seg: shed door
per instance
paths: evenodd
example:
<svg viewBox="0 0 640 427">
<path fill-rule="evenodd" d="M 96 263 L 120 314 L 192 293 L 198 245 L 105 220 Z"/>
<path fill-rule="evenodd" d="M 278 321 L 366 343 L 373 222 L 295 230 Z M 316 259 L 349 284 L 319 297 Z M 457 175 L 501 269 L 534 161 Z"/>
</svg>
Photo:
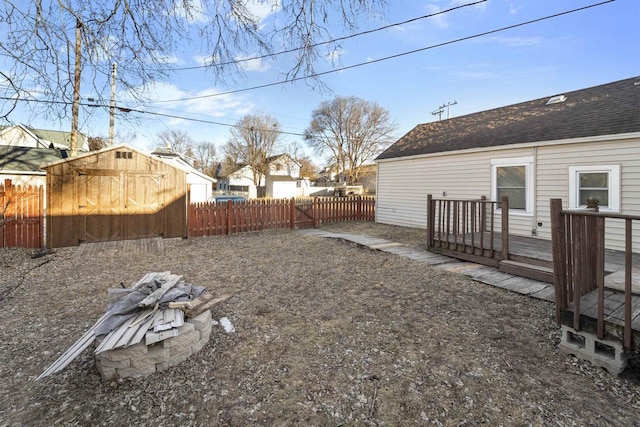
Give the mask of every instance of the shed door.
<svg viewBox="0 0 640 427">
<path fill-rule="evenodd" d="M 119 240 L 162 236 L 164 223 L 162 210 L 163 204 L 162 183 L 163 175 L 125 172 L 95 171 L 88 170 L 79 174 L 77 182 L 78 222 L 78 240 L 86 242 L 112 241 Z"/>
<path fill-rule="evenodd" d="M 162 183 L 163 175 L 153 174 L 132 174 L 130 173 L 125 175 L 126 187 L 125 185 L 126 199 L 124 210 L 124 231 L 126 239 L 154 237 L 163 235 L 163 222 L 162 212 L 163 204 Z"/>
<path fill-rule="evenodd" d="M 94 242 L 99 241 L 120 240 L 124 239 L 123 224 L 121 213 L 123 205 L 122 194 L 122 179 L 120 173 L 99 175 L 80 173 L 77 181 L 79 234 L 78 239 L 82 241 Z"/>
</svg>

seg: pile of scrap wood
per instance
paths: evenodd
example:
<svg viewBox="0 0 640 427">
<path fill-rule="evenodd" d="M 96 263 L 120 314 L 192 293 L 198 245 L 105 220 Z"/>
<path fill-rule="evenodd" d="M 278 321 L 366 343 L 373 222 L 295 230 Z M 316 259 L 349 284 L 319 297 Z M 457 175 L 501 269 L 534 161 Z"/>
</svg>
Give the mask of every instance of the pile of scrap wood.
<svg viewBox="0 0 640 427">
<path fill-rule="evenodd" d="M 100 343 L 95 350 L 95 354 L 114 349 L 129 347 L 145 340 L 146 346 L 178 335 L 178 328 L 184 324 L 184 319 L 197 316 L 214 305 L 229 298 L 228 294 L 217 298 L 209 293 L 205 293 L 203 287 L 184 283 L 181 276 L 167 272 L 147 274 L 130 288 L 116 288 L 108 290 L 110 304 L 106 312 L 83 336 L 40 375 L 37 379 L 45 377 L 63 369 L 99 337 Z"/>
</svg>

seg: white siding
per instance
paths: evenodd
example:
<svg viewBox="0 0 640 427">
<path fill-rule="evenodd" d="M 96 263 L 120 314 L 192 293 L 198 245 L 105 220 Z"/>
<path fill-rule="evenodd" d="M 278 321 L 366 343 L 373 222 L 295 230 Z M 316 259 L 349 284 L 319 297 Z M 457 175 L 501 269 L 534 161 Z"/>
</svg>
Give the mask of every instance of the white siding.
<svg viewBox="0 0 640 427">
<path fill-rule="evenodd" d="M 569 166 L 602 165 L 621 165 L 620 213 L 640 216 L 640 139 L 626 139 L 617 141 L 547 144 L 521 148 L 489 149 L 482 151 L 464 152 L 419 156 L 413 158 L 382 160 L 378 162 L 378 184 L 376 218 L 377 222 L 402 226 L 426 228 L 426 196 L 431 193 L 434 198 L 465 199 L 474 199 L 484 195 L 491 198 L 491 159 L 530 156 L 534 157 L 534 214 L 527 216 L 510 213 L 510 233 L 518 235 L 531 236 L 533 229 L 540 238 L 551 239 L 549 208 L 550 198 L 562 198 L 564 208 L 568 206 L 569 179 L 568 174 Z M 607 247 L 614 249 L 624 249 L 624 222 L 620 220 L 607 220 Z M 640 252 L 640 222 L 634 220 L 633 229 L 634 252 Z"/>
<path fill-rule="evenodd" d="M 537 176 L 537 194 L 536 201 L 538 222 L 544 224 L 537 229 L 540 236 L 547 239 L 551 239 L 551 232 L 549 202 L 551 198 L 561 198 L 563 202 L 563 208 L 568 208 L 569 176 L 568 171 L 570 166 L 603 165 L 620 165 L 621 179 L 620 214 L 640 215 L 640 139 L 627 140 L 546 146 L 538 147 Z M 606 226 L 607 234 L 607 246 L 614 249 L 624 249 L 624 222 L 620 220 L 607 220 Z M 640 251 L 640 222 L 634 220 L 634 251 Z"/>
<path fill-rule="evenodd" d="M 429 193 L 435 198 L 458 199 L 476 199 L 482 196 L 491 197 L 491 159 L 529 156 L 533 154 L 531 148 L 522 148 L 442 155 L 434 155 L 408 159 L 386 160 L 380 161 L 378 165 L 378 180 L 376 218 L 377 222 L 410 227 L 426 228 L 426 198 Z M 510 230 L 514 234 L 531 236 L 533 216 L 510 213 Z M 496 215 L 497 225 L 500 220 L 500 215 Z"/>
</svg>

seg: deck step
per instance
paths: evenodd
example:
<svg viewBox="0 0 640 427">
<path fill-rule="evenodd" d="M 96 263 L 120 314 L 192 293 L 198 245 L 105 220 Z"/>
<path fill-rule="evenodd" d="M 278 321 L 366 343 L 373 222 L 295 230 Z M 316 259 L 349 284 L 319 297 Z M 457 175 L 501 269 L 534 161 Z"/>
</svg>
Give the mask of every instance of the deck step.
<svg viewBox="0 0 640 427">
<path fill-rule="evenodd" d="M 553 283 L 554 278 L 552 268 L 536 265 L 515 261 L 507 260 L 499 262 L 499 270 L 503 272 L 540 281 L 547 283 Z"/>
</svg>

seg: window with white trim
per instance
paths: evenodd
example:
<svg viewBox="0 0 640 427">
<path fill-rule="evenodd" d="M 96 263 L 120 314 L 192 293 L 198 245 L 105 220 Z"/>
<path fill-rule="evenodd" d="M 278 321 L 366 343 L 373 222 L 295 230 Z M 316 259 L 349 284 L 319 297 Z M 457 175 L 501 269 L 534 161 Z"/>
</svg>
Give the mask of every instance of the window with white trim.
<svg viewBox="0 0 640 427">
<path fill-rule="evenodd" d="M 492 200 L 500 201 L 504 195 L 509 198 L 509 212 L 517 213 L 531 214 L 533 210 L 533 156 L 501 159 L 491 159 L 492 173 Z"/>
<path fill-rule="evenodd" d="M 591 165 L 589 166 L 569 166 L 569 208 L 575 209 L 586 208 L 588 199 L 597 199 L 600 210 L 616 212 L 620 210 L 620 165 Z"/>
</svg>

